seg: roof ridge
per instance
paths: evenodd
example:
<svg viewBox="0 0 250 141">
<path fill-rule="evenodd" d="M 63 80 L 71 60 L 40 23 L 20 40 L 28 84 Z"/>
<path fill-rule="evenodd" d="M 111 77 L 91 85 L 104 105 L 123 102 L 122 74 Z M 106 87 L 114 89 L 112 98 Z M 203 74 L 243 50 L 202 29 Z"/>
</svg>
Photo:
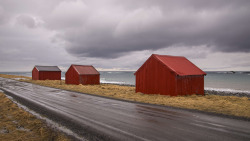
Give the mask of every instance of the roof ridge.
<svg viewBox="0 0 250 141">
<path fill-rule="evenodd" d="M 72 64 L 71 66 L 76 70 L 78 74 L 82 74 L 81 71 L 82 73 L 82 69 L 90 68 L 87 70 L 92 70 L 90 69 L 94 70 L 95 74 L 100 74 L 93 65 L 76 65 Z M 92 72 L 93 74 L 93 71 Z"/>
<path fill-rule="evenodd" d="M 157 60 L 159 60 L 163 65 L 167 67 L 175 73 L 177 74 L 177 72 L 171 67 L 165 64 L 163 60 L 160 58 L 156 56 L 155 56 Z M 164 56 L 169 56 L 167 55 L 161 55 Z M 160 56 L 159 54 L 158 56 Z"/>
<path fill-rule="evenodd" d="M 39 71 L 61 71 L 61 69 L 57 66 L 45 66 L 35 65 L 34 68 L 35 68 Z"/>
<path fill-rule="evenodd" d="M 144 63 L 134 74 L 136 74 L 144 65 L 145 67 L 146 61 L 147 63 L 150 58 L 153 58 L 160 62 L 160 63 L 171 71 L 175 73 L 175 74 L 180 76 L 187 75 L 206 75 L 206 73 L 189 60 L 186 57 L 182 56 L 178 56 L 164 55 L 152 54 Z M 188 69 L 191 68 L 192 68 L 192 70 Z"/>
<path fill-rule="evenodd" d="M 57 66 L 45 66 L 39 65 L 35 65 L 35 67 L 59 67 Z"/>
<path fill-rule="evenodd" d="M 157 56 L 170 57 L 177 58 L 175 57 L 185 58 L 187 58 L 183 56 L 179 56 L 167 55 L 163 55 L 155 54 L 151 54 Z"/>
<path fill-rule="evenodd" d="M 82 65 L 76 64 L 72 64 L 72 66 L 94 66 L 92 65 Z"/>
</svg>

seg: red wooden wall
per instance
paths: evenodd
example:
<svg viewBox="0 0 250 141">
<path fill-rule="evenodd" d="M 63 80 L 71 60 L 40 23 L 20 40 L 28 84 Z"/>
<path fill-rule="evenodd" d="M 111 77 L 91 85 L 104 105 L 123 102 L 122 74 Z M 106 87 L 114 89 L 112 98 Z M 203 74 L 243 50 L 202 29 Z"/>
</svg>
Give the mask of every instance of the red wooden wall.
<svg viewBox="0 0 250 141">
<path fill-rule="evenodd" d="M 100 84 L 100 75 L 80 75 L 80 83 L 84 85 L 95 84 Z"/>
<path fill-rule="evenodd" d="M 32 71 L 32 80 L 61 80 L 61 72 L 59 71 L 38 71 L 34 66 L 34 69 Z"/>
<path fill-rule="evenodd" d="M 184 95 L 197 94 L 204 95 L 204 76 L 177 76 L 177 91 L 178 95 Z"/>
<path fill-rule="evenodd" d="M 66 73 L 65 74 L 65 83 L 68 84 L 76 84 L 76 85 L 80 84 L 79 79 L 79 75 L 73 67 L 74 66 L 70 66 L 70 67 Z"/>
<path fill-rule="evenodd" d="M 176 86 L 173 82 L 175 81 L 175 74 L 171 72 L 157 60 L 155 59 L 149 59 L 145 65 L 136 73 L 136 92 L 141 92 L 147 94 L 164 94 L 166 95 L 175 94 L 176 88 Z"/>
<path fill-rule="evenodd" d="M 71 66 L 68 70 L 65 75 L 65 83 L 68 84 L 76 84 L 76 85 L 80 84 L 87 85 L 91 85 L 100 84 L 100 77 L 99 73 L 98 75 L 79 75 L 77 71 L 75 70 L 73 66 Z"/>
<path fill-rule="evenodd" d="M 32 71 L 32 80 L 39 80 L 39 74 L 38 70 L 34 67 Z"/>
<path fill-rule="evenodd" d="M 39 74 L 39 80 L 61 80 L 61 72 L 59 71 L 40 71 Z"/>
<path fill-rule="evenodd" d="M 158 60 L 152 57 L 151 56 L 146 62 L 139 71 L 136 72 L 136 92 L 141 92 L 147 94 L 159 94 L 175 96 L 180 95 L 184 95 L 199 94 L 204 95 L 204 76 L 177 76 L 175 72 L 171 71 L 168 67 L 163 64 Z"/>
</svg>

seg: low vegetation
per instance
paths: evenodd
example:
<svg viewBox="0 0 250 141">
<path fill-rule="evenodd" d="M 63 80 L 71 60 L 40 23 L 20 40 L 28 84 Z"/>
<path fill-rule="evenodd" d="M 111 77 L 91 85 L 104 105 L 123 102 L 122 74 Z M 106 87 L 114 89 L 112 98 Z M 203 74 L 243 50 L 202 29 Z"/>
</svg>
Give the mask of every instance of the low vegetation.
<svg viewBox="0 0 250 141">
<path fill-rule="evenodd" d="M 217 113 L 242 117 L 250 118 L 250 112 L 249 108 L 250 106 L 250 102 L 249 98 L 245 97 L 227 96 L 212 95 L 198 96 L 200 95 L 182 96 L 172 97 L 163 95 L 149 94 L 135 93 L 135 87 L 125 86 L 114 85 L 110 84 L 92 85 L 66 85 L 64 81 L 52 80 L 47 80 L 43 81 L 39 80 L 34 81 L 29 78 L 19 80 L 22 81 L 36 84 L 51 87 L 78 92 L 91 94 L 120 99 L 131 101 L 135 101 L 145 103 L 170 106 L 181 108 L 192 109 L 209 112 Z"/>
<path fill-rule="evenodd" d="M 53 130 L 46 125 L 46 123 L 38 119 L 33 115 L 25 111 L 19 107 L 9 99 L 2 93 L 0 91 L 0 140 L 10 141 L 24 141 L 28 140 L 41 141 L 47 140 L 62 141 L 66 141 L 71 140 L 68 138 L 63 134 L 59 132 Z"/>
<path fill-rule="evenodd" d="M 14 75 L 0 74 L 0 77 L 6 78 L 10 78 L 15 79 L 15 78 L 22 79 L 31 79 L 31 77 L 23 76 Z"/>
</svg>

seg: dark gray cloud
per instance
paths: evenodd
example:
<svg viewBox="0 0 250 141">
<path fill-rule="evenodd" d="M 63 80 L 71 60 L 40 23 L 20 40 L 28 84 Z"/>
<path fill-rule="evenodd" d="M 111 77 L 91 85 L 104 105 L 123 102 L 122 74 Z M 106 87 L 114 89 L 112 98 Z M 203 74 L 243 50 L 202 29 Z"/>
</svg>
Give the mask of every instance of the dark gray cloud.
<svg viewBox="0 0 250 141">
<path fill-rule="evenodd" d="M 102 3 L 98 1 L 66 1 L 61 3 L 54 8 L 49 16 L 44 20 L 49 28 L 57 31 L 61 39 L 67 42 L 66 48 L 69 53 L 78 56 L 93 57 L 114 58 L 133 51 L 146 50 L 155 50 L 168 47 L 175 45 L 192 46 L 197 46 L 206 45 L 212 47 L 215 51 L 230 52 L 250 52 L 250 40 L 246 39 L 250 36 L 250 30 L 249 26 L 250 20 L 250 2 L 246 0 L 228 1 L 229 0 L 209 1 L 206 2 L 197 0 L 179 1 L 157 0 L 121 1 L 118 2 L 110 0 Z"/>
<path fill-rule="evenodd" d="M 41 1 L 27 0 L 18 1 L 14 0 L 0 0 L 0 69 L 7 68 L 8 64 L 23 66 L 22 61 L 32 65 L 36 64 L 61 65 L 65 67 L 72 63 L 85 64 L 92 64 L 101 68 L 119 68 L 136 69 L 153 53 L 177 55 L 183 55 L 205 68 L 210 68 L 220 67 L 229 68 L 237 63 L 237 67 L 249 65 L 244 60 L 249 59 L 250 49 L 250 25 L 250 0 L 212 0 L 208 1 L 194 0 L 121 0 L 48 0 Z M 232 58 L 231 63 L 224 60 L 222 55 Z M 215 65 L 215 59 L 220 61 Z M 240 60 L 234 63 L 233 60 Z M 243 58 L 238 56 L 243 54 Z M 227 67 L 222 65 L 227 63 Z M 206 64 L 209 66 L 202 66 Z"/>
</svg>

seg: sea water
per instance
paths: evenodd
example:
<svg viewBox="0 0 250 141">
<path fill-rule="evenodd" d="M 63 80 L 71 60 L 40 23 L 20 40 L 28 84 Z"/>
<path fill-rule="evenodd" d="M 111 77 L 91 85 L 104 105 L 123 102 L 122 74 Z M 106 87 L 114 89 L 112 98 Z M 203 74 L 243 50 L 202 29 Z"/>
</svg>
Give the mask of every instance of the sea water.
<svg viewBox="0 0 250 141">
<path fill-rule="evenodd" d="M 219 71 L 216 71 L 212 72 L 206 72 L 207 74 L 204 78 L 204 80 L 205 90 L 210 91 L 216 92 L 233 93 L 246 93 L 250 96 L 250 72 L 243 72 L 241 71 L 235 72 Z M 103 83 L 117 84 L 126 85 L 135 85 L 135 77 L 134 75 L 135 71 L 100 71 L 100 82 Z M 29 72 L 0 72 L 2 74 L 18 75 L 27 76 L 31 77 L 33 73 Z M 65 72 L 62 72 L 62 79 L 65 79 Z"/>
<path fill-rule="evenodd" d="M 250 72 L 233 72 L 235 73 L 229 72 L 206 72 L 207 74 L 204 78 L 204 84 L 206 89 L 229 89 L 243 91 L 250 91 Z M 101 82 L 104 83 L 111 83 L 120 84 L 131 85 L 135 85 L 135 80 L 134 71 L 129 72 L 127 71 L 110 71 L 108 72 L 100 72 L 101 74 Z"/>
</svg>

